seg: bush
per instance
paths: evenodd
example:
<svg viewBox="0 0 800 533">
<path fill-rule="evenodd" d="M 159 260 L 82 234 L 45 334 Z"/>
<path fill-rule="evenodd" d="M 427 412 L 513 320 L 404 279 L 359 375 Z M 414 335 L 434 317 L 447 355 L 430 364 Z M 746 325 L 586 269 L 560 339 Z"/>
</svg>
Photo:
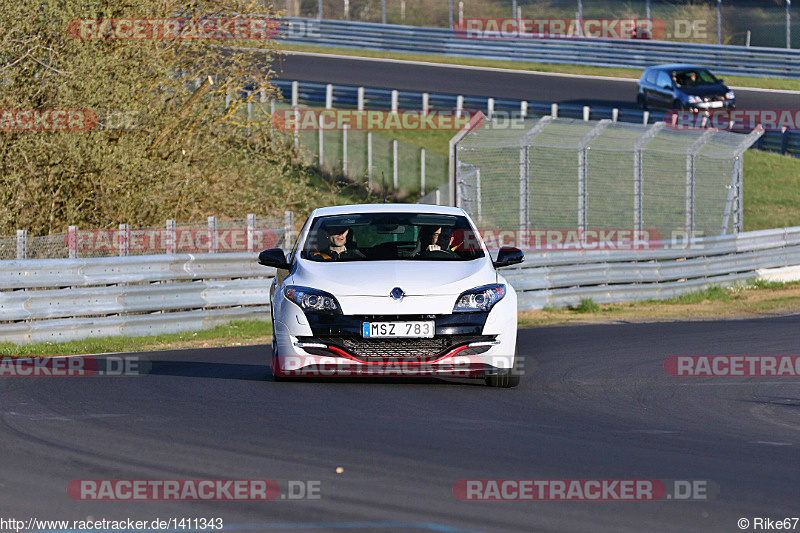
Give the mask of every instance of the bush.
<svg viewBox="0 0 800 533">
<path fill-rule="evenodd" d="M 221 41 L 79 40 L 67 35 L 68 22 L 74 19 L 137 18 L 166 18 L 182 12 L 183 16 L 223 16 L 227 13 L 252 14 L 259 4 L 240 0 L 221 2 L 164 0 L 157 2 L 143 0 L 86 2 L 77 0 L 24 0 L 6 3 L 0 13 L 0 56 L 5 64 L 0 79 L 4 89 L 0 109 L 89 109 L 96 113 L 99 125 L 90 131 L 2 131 L 0 140 L 0 234 L 9 234 L 18 228 L 26 228 L 34 235 L 64 231 L 69 223 L 87 227 L 111 227 L 121 222 L 144 226 L 163 224 L 165 219 L 198 220 L 210 214 L 226 217 L 242 217 L 248 212 L 270 216 L 291 208 L 301 215 L 319 203 L 320 196 L 309 184 L 307 170 L 300 164 L 289 141 L 267 125 L 252 126 L 248 137 L 245 125 L 235 119 L 248 99 L 239 90 L 245 87 L 254 91 L 256 102 L 262 90 L 273 95 L 268 69 L 271 53 L 230 52 Z M 210 74 L 216 82 L 190 109 L 186 104 L 196 89 L 195 80 L 205 80 Z M 231 108 L 225 108 L 225 94 L 233 96 Z"/>
</svg>

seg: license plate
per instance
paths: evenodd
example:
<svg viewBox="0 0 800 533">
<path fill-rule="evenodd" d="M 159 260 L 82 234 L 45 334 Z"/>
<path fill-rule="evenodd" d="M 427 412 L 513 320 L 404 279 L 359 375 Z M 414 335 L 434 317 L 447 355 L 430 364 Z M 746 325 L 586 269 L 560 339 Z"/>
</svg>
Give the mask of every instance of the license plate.
<svg viewBox="0 0 800 533">
<path fill-rule="evenodd" d="M 712 108 L 719 108 L 723 107 L 723 102 L 717 101 L 713 101 L 709 103 L 709 107 Z"/>
<path fill-rule="evenodd" d="M 433 338 L 435 331 L 435 321 L 397 321 L 395 322 L 366 322 L 362 323 L 362 334 L 363 338 L 384 338 L 388 337 L 425 338 Z"/>
</svg>

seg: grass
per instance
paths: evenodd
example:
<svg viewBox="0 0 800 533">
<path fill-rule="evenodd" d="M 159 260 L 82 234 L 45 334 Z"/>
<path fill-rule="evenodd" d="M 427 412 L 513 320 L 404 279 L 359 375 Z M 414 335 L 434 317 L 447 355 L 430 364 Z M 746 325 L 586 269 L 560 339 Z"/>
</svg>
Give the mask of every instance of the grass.
<svg viewBox="0 0 800 533">
<path fill-rule="evenodd" d="M 505 60 L 494 60 L 449 56 L 434 54 L 423 54 L 362 50 L 312 45 L 302 45 L 281 43 L 280 50 L 333 54 L 366 57 L 399 59 L 448 64 L 543 72 L 572 74 L 584 76 L 604 76 L 637 79 L 641 76 L 641 69 L 633 69 L 610 67 L 599 67 L 528 62 Z M 730 86 L 784 90 L 800 90 L 800 80 L 738 76 L 724 76 L 725 83 Z"/>
<path fill-rule="evenodd" d="M 668 300 L 653 300 L 614 304 L 598 304 L 590 298 L 583 298 L 578 305 L 565 308 L 546 307 L 540 310 L 519 312 L 519 327 L 532 327 L 563 324 L 626 321 L 650 321 L 698 318 L 752 317 L 800 311 L 800 282 L 788 283 L 758 280 L 745 285 L 739 285 L 727 288 L 715 287 L 682 295 Z M 17 356 L 48 356 L 150 351 L 249 345 L 265 345 L 271 343 L 271 323 L 263 321 L 239 321 L 207 330 L 139 337 L 105 337 L 58 343 L 39 343 L 24 345 L 0 343 L 0 357 Z"/>
<path fill-rule="evenodd" d="M 118 352 L 154 351 L 187 348 L 201 348 L 223 346 L 234 346 L 256 344 L 268 344 L 271 340 L 272 327 L 270 323 L 265 321 L 234 321 L 229 324 L 217 326 L 212 329 L 198 331 L 137 337 L 123 336 L 92 338 L 61 343 L 53 343 L 49 342 L 20 345 L 9 343 L 0 343 L 0 356 L 47 356 L 92 354 Z"/>
<path fill-rule="evenodd" d="M 797 158 L 753 150 L 748 150 L 744 156 L 744 217 L 745 231 L 783 227 L 800 226 L 800 158 Z"/>
<path fill-rule="evenodd" d="M 800 312 L 800 282 L 778 282 L 762 280 L 755 280 L 747 284 L 728 287 L 714 287 L 689 293 L 667 300 L 652 300 L 612 304 L 598 304 L 590 299 L 582 299 L 580 305 L 564 308 L 546 307 L 540 310 L 519 312 L 519 326 L 524 327 L 579 323 L 652 321 L 746 317 L 753 317 Z"/>
</svg>

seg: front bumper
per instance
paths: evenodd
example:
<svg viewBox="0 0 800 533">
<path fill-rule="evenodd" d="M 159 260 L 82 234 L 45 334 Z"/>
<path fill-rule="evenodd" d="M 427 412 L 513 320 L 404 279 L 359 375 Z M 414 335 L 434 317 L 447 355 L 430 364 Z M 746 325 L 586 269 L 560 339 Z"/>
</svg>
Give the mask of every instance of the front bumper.
<svg viewBox="0 0 800 533">
<path fill-rule="evenodd" d="M 516 314 L 502 325 L 497 324 L 497 316 L 490 316 L 496 312 L 496 306 L 491 313 L 463 313 L 444 315 L 423 315 L 377 316 L 307 315 L 311 335 L 292 334 L 287 327 L 277 323 L 278 355 L 272 361 L 273 373 L 279 377 L 302 376 L 308 377 L 355 376 L 427 376 L 482 377 L 513 367 L 516 344 Z M 422 339 L 412 338 L 366 339 L 361 336 L 363 321 L 431 320 L 435 321 L 435 337 Z"/>
<path fill-rule="evenodd" d="M 717 101 L 713 101 L 694 103 L 690 103 L 686 104 L 688 108 L 696 112 L 703 111 L 713 111 L 723 109 L 735 109 L 735 99 L 733 100 Z"/>
</svg>

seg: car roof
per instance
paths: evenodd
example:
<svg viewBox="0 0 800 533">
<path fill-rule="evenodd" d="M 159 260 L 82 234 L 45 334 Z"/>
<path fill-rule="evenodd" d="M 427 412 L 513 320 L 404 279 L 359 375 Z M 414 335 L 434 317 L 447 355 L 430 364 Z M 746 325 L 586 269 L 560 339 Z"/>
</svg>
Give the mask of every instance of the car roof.
<svg viewBox="0 0 800 533">
<path fill-rule="evenodd" d="M 451 215 L 465 215 L 464 211 L 460 208 L 447 206 L 441 206 L 424 204 L 379 203 L 381 204 L 361 204 L 334 206 L 319 208 L 312 213 L 312 217 L 335 215 L 369 213 L 383 213 L 387 212 L 440 214 Z"/>
<path fill-rule="evenodd" d="M 703 66 L 691 64 L 679 64 L 669 64 L 655 65 L 647 68 L 646 70 L 682 70 L 697 69 L 708 70 L 708 68 Z"/>
</svg>

